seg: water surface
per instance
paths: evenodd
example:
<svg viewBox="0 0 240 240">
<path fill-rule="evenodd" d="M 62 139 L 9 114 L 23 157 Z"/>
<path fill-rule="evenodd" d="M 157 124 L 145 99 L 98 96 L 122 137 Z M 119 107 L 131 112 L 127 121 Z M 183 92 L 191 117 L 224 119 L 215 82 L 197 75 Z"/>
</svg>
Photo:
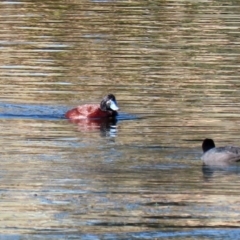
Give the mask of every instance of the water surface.
<svg viewBox="0 0 240 240">
<path fill-rule="evenodd" d="M 240 146 L 239 135 L 239 105 L 240 101 L 239 66 L 239 3 L 235 1 L 48 1 L 36 2 L 28 1 L 5 1 L 0 3 L 1 30 L 0 49 L 0 125 L 1 131 L 0 180 L 1 192 L 0 213 L 0 235 L 2 239 L 154 239 L 235 239 L 239 234 L 239 166 L 203 170 L 200 158 L 202 140 L 207 137 L 213 138 L 218 146 L 228 144 Z M 86 122 L 74 123 L 64 119 L 65 111 L 79 104 L 99 102 L 104 95 L 111 92 L 115 94 L 121 109 L 117 123 Z"/>
</svg>

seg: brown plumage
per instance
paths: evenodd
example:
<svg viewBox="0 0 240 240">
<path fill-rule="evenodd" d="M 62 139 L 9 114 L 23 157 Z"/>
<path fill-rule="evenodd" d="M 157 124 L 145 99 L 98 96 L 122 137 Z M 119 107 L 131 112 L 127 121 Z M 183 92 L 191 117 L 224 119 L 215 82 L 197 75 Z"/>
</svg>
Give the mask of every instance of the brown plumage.
<svg viewBox="0 0 240 240">
<path fill-rule="evenodd" d="M 91 119 L 106 118 L 112 118 L 116 117 L 118 113 L 116 112 L 119 110 L 115 96 L 112 94 L 108 94 L 108 95 L 104 97 L 100 103 L 101 104 L 89 104 L 81 105 L 66 112 L 65 117 L 69 119 L 88 119 L 93 118 Z"/>
</svg>

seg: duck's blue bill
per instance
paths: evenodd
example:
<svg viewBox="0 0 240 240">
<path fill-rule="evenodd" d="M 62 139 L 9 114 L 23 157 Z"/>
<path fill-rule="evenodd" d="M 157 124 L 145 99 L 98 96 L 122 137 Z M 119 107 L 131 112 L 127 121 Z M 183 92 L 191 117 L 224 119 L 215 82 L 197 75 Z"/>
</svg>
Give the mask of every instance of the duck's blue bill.
<svg viewBox="0 0 240 240">
<path fill-rule="evenodd" d="M 119 109 L 119 107 L 118 107 L 116 102 L 112 100 L 110 100 L 110 106 L 109 104 L 110 109 L 112 109 L 114 111 L 118 111 Z"/>
</svg>

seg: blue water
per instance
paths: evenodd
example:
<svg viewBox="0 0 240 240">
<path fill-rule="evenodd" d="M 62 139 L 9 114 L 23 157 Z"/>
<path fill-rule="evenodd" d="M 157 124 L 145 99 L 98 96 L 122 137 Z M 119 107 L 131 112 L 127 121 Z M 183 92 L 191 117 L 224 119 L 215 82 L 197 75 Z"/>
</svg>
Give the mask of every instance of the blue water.
<svg viewBox="0 0 240 240">
<path fill-rule="evenodd" d="M 48 230 L 43 231 L 44 239 L 71 239 L 94 240 L 100 240 L 100 239 L 104 240 L 125 239 L 141 239 L 145 240 L 152 239 L 212 239 L 216 240 L 223 239 L 230 240 L 235 239 L 239 239 L 240 231 L 239 229 L 223 229 L 218 229 L 186 230 L 180 231 L 182 230 L 162 231 L 156 231 L 121 233 L 115 233 L 97 234 L 97 235 L 89 233 L 90 234 L 73 233 L 63 234 L 59 229 L 59 234 L 57 233 L 48 235 Z M 17 240 L 21 239 L 21 236 L 17 235 L 2 235 L 0 239 L 9 240 Z M 33 235 L 28 235 L 30 239 L 35 239 Z"/>
<path fill-rule="evenodd" d="M 35 119 L 52 120 L 56 120 L 64 118 L 64 114 L 68 108 L 61 106 L 40 105 L 20 104 L 4 103 L 0 103 L 0 118 L 5 119 Z"/>
</svg>

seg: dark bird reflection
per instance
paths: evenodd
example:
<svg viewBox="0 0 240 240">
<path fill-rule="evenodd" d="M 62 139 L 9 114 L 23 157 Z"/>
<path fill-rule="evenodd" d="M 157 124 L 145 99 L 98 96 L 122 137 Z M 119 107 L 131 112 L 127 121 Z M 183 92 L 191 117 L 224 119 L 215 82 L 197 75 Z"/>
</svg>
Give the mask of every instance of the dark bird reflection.
<svg viewBox="0 0 240 240">
<path fill-rule="evenodd" d="M 205 179 L 209 179 L 213 177 L 214 175 L 214 173 L 220 173 L 222 175 L 236 174 L 240 174 L 240 164 L 238 163 L 236 163 L 234 164 L 215 165 L 209 165 L 203 164 L 202 167 L 202 172 Z"/>
</svg>

